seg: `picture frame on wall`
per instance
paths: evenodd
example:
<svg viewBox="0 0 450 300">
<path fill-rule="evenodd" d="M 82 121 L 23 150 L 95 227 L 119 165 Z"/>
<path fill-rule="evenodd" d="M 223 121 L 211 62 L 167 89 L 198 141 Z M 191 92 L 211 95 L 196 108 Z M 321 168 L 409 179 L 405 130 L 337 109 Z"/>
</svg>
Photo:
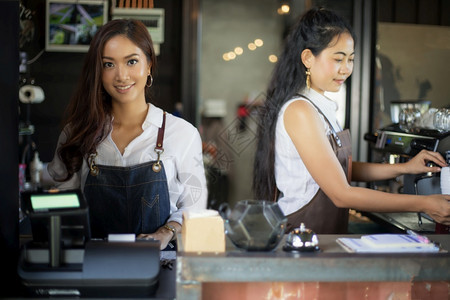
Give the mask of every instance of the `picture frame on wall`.
<svg viewBox="0 0 450 300">
<path fill-rule="evenodd" d="M 100 27 L 107 22 L 108 16 L 108 0 L 46 0 L 46 23 L 45 46 L 46 51 L 86 52 L 88 52 L 90 42 L 98 29 Z"/>
</svg>

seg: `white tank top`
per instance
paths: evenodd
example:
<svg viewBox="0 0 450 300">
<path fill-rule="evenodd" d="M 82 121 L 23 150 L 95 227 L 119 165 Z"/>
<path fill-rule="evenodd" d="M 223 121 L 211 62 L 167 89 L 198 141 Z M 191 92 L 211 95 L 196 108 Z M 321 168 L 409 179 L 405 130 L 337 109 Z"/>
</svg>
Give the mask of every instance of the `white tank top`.
<svg viewBox="0 0 450 300">
<path fill-rule="evenodd" d="M 280 192 L 278 203 L 285 216 L 291 214 L 310 202 L 319 189 L 318 185 L 314 180 L 304 164 L 285 128 L 284 123 L 284 114 L 287 107 L 292 103 L 296 101 L 308 101 L 303 97 L 299 96 L 288 101 L 282 106 L 278 115 L 275 134 L 275 174 L 276 184 Z M 301 93 L 317 106 L 327 118 L 336 132 L 342 131 L 336 120 L 337 104 L 326 97 L 311 89 Z M 330 134 L 330 128 L 323 115 L 318 112 L 323 124 L 324 131 L 327 135 Z"/>
</svg>

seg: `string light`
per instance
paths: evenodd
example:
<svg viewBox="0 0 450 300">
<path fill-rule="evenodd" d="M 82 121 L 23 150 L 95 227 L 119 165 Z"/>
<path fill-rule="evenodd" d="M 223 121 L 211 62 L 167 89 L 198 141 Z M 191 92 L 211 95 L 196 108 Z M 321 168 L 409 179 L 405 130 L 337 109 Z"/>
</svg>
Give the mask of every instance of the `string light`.
<svg viewBox="0 0 450 300">
<path fill-rule="evenodd" d="M 243 49 L 241 47 L 237 47 L 234 49 L 234 53 L 237 55 L 242 55 L 243 53 Z"/>
<path fill-rule="evenodd" d="M 290 8 L 288 4 L 283 4 L 280 8 L 278 8 L 277 12 L 279 12 L 277 13 L 281 15 L 284 14 L 288 14 L 290 10 Z"/>
<path fill-rule="evenodd" d="M 225 61 L 228 61 L 233 60 L 238 56 L 243 54 L 244 50 L 242 47 L 238 46 L 236 47 L 235 47 L 233 51 L 231 51 L 227 52 L 222 55 L 222 59 Z M 263 40 L 259 38 L 258 38 L 253 41 L 255 42 L 250 42 L 247 47 L 248 47 L 249 50 L 253 51 L 257 49 L 258 47 L 262 47 L 264 44 Z"/>
<path fill-rule="evenodd" d="M 232 60 L 236 58 L 236 54 L 234 52 L 230 51 L 231 52 L 228 52 L 224 54 L 223 53 L 223 57 L 222 55 L 223 60 L 228 61 Z"/>
<path fill-rule="evenodd" d="M 254 43 L 257 47 L 261 47 L 263 45 L 263 41 L 260 39 L 256 39 L 254 42 Z"/>
<path fill-rule="evenodd" d="M 278 59 L 277 56 L 272 54 L 271 56 L 270 54 L 268 58 L 271 63 L 276 63 Z"/>
</svg>

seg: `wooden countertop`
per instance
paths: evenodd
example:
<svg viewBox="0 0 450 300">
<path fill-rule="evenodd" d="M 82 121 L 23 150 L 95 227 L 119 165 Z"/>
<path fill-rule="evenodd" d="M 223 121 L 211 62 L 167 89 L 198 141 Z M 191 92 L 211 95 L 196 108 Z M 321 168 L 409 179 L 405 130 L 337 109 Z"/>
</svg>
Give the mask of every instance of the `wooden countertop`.
<svg viewBox="0 0 450 300">
<path fill-rule="evenodd" d="M 223 253 L 205 253 L 201 254 L 183 252 L 181 244 L 177 257 L 177 281 L 204 281 L 206 277 L 209 282 L 229 281 L 238 282 L 261 281 L 326 281 L 330 282 L 343 281 L 437 281 L 441 280 L 450 281 L 450 253 L 446 252 L 432 253 L 389 253 L 376 254 L 348 253 L 335 241 L 339 237 L 359 237 L 359 235 L 319 235 L 320 251 L 313 253 L 291 253 L 283 251 L 284 239 L 274 251 L 268 252 L 249 252 L 236 248 L 227 240 L 227 251 Z M 450 235 L 426 235 L 432 240 L 440 243 L 444 249 L 450 249 Z"/>
</svg>

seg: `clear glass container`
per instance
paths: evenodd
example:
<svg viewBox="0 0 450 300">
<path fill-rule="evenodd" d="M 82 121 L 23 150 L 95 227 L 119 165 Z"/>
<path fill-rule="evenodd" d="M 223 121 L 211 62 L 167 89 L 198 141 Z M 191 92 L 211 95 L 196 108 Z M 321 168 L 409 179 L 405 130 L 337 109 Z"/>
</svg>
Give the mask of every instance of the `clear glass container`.
<svg viewBox="0 0 450 300">
<path fill-rule="evenodd" d="M 434 128 L 441 132 L 445 132 L 450 131 L 450 111 L 449 109 L 441 108 L 434 115 L 433 122 Z"/>
<path fill-rule="evenodd" d="M 225 222 L 225 233 L 236 247 L 250 251 L 270 251 L 276 248 L 284 235 L 287 219 L 284 215 L 276 202 L 252 200 L 243 200 L 238 202 L 232 211 L 225 205 L 218 209 Z"/>
</svg>

